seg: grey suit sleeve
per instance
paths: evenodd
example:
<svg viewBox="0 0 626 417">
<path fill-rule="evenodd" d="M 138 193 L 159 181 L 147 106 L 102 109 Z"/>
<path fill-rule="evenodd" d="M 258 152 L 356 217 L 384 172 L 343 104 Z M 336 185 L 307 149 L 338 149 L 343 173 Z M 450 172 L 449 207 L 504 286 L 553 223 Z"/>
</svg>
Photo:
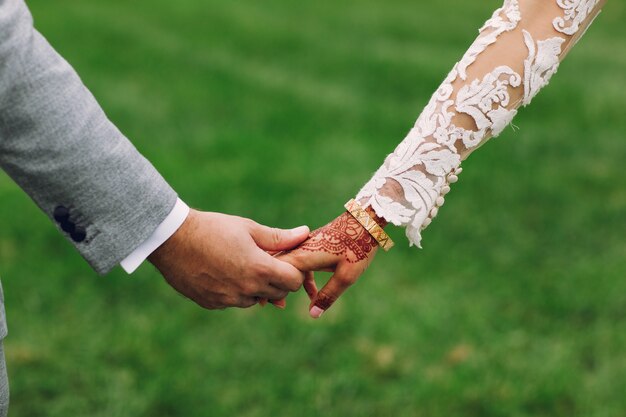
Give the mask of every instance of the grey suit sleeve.
<svg viewBox="0 0 626 417">
<path fill-rule="evenodd" d="M 23 0 L 0 0 L 0 165 L 14 180 L 57 225 L 94 269 L 100 273 L 106 273 L 149 237 L 174 207 L 177 195 L 155 169 L 116 128 L 107 118 L 96 101 L 67 62 L 63 60 L 33 27 L 32 18 Z"/>
</svg>

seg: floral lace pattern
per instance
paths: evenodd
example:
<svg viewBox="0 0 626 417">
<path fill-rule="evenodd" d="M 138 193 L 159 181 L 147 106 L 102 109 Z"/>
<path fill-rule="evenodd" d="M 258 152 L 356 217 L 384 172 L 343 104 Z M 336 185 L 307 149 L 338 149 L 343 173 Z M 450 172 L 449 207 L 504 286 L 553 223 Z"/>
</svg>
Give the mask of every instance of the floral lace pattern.
<svg viewBox="0 0 626 417">
<path fill-rule="evenodd" d="M 553 21 L 553 25 L 556 30 L 567 35 L 574 35 L 579 29 L 582 23 L 594 10 L 599 3 L 599 0 L 557 0 L 558 5 L 564 10 L 564 16 L 555 18 Z"/>
<path fill-rule="evenodd" d="M 490 138 L 498 136 L 515 117 L 518 105 L 527 105 L 558 69 L 563 49 L 563 44 L 572 40 L 570 36 L 576 34 L 587 17 L 594 11 L 600 0 L 544 0 L 556 2 L 555 13 L 546 17 L 545 26 L 553 26 L 557 35 L 536 42 L 530 30 L 525 27 L 520 5 L 525 0 L 505 0 L 503 6 L 497 10 L 479 31 L 479 36 L 463 57 L 455 66 L 431 99 L 406 137 L 388 157 L 368 183 L 361 189 L 356 198 L 364 206 L 371 206 L 378 216 L 397 226 L 405 226 L 409 242 L 421 248 L 421 233 L 431 222 L 444 202 L 445 196 L 461 171 L 462 153 L 476 148 Z M 512 31 L 519 40 L 509 48 L 525 48 L 528 52 L 524 61 L 515 64 L 524 70 L 522 76 L 509 65 L 487 62 L 487 68 L 481 77 L 468 80 L 468 69 L 474 65 L 478 66 L 483 52 L 498 42 L 499 36 Z M 556 16 L 560 9 L 565 16 Z"/>
<path fill-rule="evenodd" d="M 504 5 L 495 11 L 492 16 L 479 31 L 482 36 L 478 37 L 458 64 L 457 69 L 462 80 L 466 80 L 467 76 L 466 72 L 468 68 L 476 59 L 489 45 L 493 44 L 502 33 L 514 30 L 521 19 L 518 0 L 505 0 Z"/>
<path fill-rule="evenodd" d="M 561 53 L 561 46 L 566 40 L 560 37 L 555 37 L 540 41 L 535 44 L 531 34 L 527 30 L 523 30 L 524 40 L 530 54 L 524 63 L 524 94 L 523 105 L 528 105 L 541 88 L 548 84 L 551 77 L 557 70 L 560 63 L 559 56 Z"/>
</svg>

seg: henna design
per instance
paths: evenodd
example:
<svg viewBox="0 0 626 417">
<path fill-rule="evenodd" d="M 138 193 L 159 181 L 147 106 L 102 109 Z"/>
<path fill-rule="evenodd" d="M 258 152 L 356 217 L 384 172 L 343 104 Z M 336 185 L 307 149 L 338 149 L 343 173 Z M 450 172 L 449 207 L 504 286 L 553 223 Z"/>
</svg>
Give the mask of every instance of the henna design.
<svg viewBox="0 0 626 417">
<path fill-rule="evenodd" d="M 312 252 L 320 251 L 339 256 L 345 254 L 346 260 L 351 263 L 356 263 L 366 259 L 371 251 L 378 246 L 377 242 L 361 225 L 350 213 L 345 212 L 327 225 L 312 232 L 308 240 L 302 244 L 299 249 Z"/>
<path fill-rule="evenodd" d="M 337 298 L 324 292 L 325 291 L 320 291 L 317 298 L 315 302 L 315 305 L 325 311 L 328 310 L 337 299 Z"/>
</svg>

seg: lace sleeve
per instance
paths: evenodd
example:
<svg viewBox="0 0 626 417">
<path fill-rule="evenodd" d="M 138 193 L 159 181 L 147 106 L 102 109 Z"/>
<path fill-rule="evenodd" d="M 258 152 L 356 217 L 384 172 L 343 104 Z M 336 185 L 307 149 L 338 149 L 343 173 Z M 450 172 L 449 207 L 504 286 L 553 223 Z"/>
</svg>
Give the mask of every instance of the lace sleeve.
<svg viewBox="0 0 626 417">
<path fill-rule="evenodd" d="M 371 206 L 378 216 L 397 226 L 405 226 L 410 243 L 421 247 L 421 231 L 429 225 L 444 202 L 444 197 L 450 190 L 450 184 L 456 182 L 461 171 L 461 163 L 467 156 L 490 138 L 498 136 L 516 115 L 518 106 L 527 105 L 557 70 L 560 62 L 599 13 L 604 0 L 505 0 L 503 6 L 495 11 L 492 16 L 479 31 L 478 37 L 432 97 L 408 135 L 388 157 L 369 182 L 362 188 L 357 197 L 363 206 Z"/>
</svg>

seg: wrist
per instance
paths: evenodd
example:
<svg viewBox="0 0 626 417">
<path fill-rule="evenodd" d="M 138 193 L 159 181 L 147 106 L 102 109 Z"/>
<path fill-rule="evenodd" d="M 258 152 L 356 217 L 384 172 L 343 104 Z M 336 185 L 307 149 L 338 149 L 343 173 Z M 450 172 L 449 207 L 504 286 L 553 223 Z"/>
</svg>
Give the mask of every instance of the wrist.
<svg viewBox="0 0 626 417">
<path fill-rule="evenodd" d="M 378 216 L 374 210 L 370 205 L 365 208 L 365 212 L 372 217 L 372 218 L 380 227 L 384 229 L 388 224 L 388 222 L 383 218 Z"/>
<path fill-rule="evenodd" d="M 361 206 L 356 200 L 352 199 L 344 205 L 348 213 L 358 221 L 361 225 L 378 243 L 383 250 L 387 251 L 393 247 L 394 243 L 388 235 L 383 229 L 386 224 L 385 220 L 377 216 L 373 209 L 369 207 L 369 211 Z"/>
<path fill-rule="evenodd" d="M 187 217 L 179 228 L 162 244 L 148 256 L 147 260 L 158 268 L 162 265 L 167 262 L 167 259 L 171 258 L 173 253 L 178 252 L 181 247 L 187 242 L 196 222 L 198 212 L 191 208 Z"/>
</svg>

